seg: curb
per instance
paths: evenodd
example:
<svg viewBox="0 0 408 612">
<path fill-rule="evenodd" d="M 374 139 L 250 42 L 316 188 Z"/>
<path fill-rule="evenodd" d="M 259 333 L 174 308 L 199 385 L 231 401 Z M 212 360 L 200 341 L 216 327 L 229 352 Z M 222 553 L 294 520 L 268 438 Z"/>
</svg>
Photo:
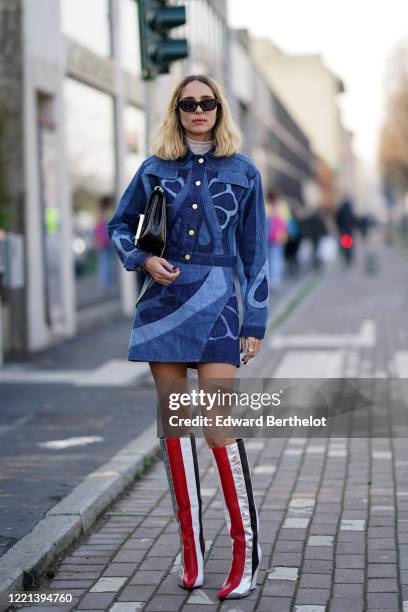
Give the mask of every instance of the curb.
<svg viewBox="0 0 408 612">
<path fill-rule="evenodd" d="M 36 577 L 47 569 L 57 556 L 67 549 L 72 542 L 80 536 L 87 533 L 104 510 L 117 498 L 136 476 L 144 472 L 150 460 L 158 456 L 160 447 L 157 435 L 157 426 L 155 421 L 151 426 L 99 468 L 91 473 L 60 502 L 50 509 L 32 531 L 19 541 L 0 558 L 0 610 L 4 611 L 10 609 L 9 595 L 26 589 L 36 582 Z M 309 275 L 284 298 L 273 320 L 268 327 L 268 332 L 280 325 L 302 300 L 305 294 L 314 287 L 313 274 Z M 197 440 L 197 449 L 204 443 L 203 439 Z"/>
<path fill-rule="evenodd" d="M 0 610 L 6 610 L 10 607 L 9 595 L 25 589 L 34 581 L 36 576 L 45 570 L 57 556 L 62 552 L 79 536 L 87 532 L 102 512 L 125 488 L 136 476 L 144 471 L 149 460 L 155 458 L 159 451 L 156 422 L 99 468 L 91 473 L 60 502 L 53 507 L 28 535 L 24 537 L 0 558 Z"/>
</svg>

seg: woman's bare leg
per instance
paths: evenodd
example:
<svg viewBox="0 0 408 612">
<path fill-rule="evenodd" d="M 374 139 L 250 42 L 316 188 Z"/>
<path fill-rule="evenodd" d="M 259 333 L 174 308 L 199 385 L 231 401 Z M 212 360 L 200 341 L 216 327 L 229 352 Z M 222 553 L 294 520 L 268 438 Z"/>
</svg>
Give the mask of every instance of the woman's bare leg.
<svg viewBox="0 0 408 612">
<path fill-rule="evenodd" d="M 187 378 L 187 365 L 184 363 L 178 363 L 156 362 L 149 362 L 150 368 L 155 381 L 157 384 L 158 379 L 161 378 L 169 379 L 174 378 Z"/>
<path fill-rule="evenodd" d="M 235 376 L 237 367 L 233 364 L 221 363 L 198 363 L 197 365 L 198 375 L 199 379 L 203 380 L 208 379 L 217 379 L 215 378 L 223 379 L 234 378 Z M 235 442 L 237 438 L 225 437 L 217 437 L 210 435 L 206 436 L 207 445 L 211 448 L 223 447 Z"/>
<path fill-rule="evenodd" d="M 187 363 L 161 362 L 148 362 L 156 385 L 157 395 L 159 399 L 163 426 L 168 433 L 164 435 L 169 435 L 168 426 L 168 420 L 171 413 L 169 409 L 170 401 L 170 394 L 175 393 L 189 393 L 189 388 L 187 374 Z M 191 409 L 189 405 L 181 406 L 176 413 L 179 417 L 188 418 L 191 416 Z M 179 434 L 184 432 L 179 428 Z"/>
</svg>

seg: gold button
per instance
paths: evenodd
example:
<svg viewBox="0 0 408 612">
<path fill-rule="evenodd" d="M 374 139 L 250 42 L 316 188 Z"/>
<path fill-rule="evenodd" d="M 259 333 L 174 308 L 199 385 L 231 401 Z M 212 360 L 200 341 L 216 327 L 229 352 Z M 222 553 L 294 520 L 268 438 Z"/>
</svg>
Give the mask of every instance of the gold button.
<svg viewBox="0 0 408 612">
<path fill-rule="evenodd" d="M 195 181 L 195 185 L 198 186 L 202 185 L 201 184 L 201 182 L 202 181 L 199 180 Z"/>
<path fill-rule="evenodd" d="M 195 231 L 192 229 L 190 229 L 188 233 L 190 234 L 188 235 L 194 235 Z"/>
<path fill-rule="evenodd" d="M 192 206 L 193 209 L 197 209 L 198 208 L 198 204 L 197 203 L 193 203 Z"/>
<path fill-rule="evenodd" d="M 204 163 L 204 157 L 203 159 L 202 157 L 198 159 L 198 163 Z"/>
<path fill-rule="evenodd" d="M 191 254 L 187 254 L 184 256 L 186 260 L 189 260 L 191 256 L 189 255 Z"/>
</svg>

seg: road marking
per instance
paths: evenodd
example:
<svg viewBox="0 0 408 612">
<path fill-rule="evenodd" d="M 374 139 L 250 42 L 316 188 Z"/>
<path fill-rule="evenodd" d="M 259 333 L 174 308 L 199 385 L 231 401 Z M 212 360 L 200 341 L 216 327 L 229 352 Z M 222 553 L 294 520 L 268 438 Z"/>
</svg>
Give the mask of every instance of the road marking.
<svg viewBox="0 0 408 612">
<path fill-rule="evenodd" d="M 66 439 L 57 440 L 53 440 L 41 443 L 37 445 L 43 448 L 58 449 L 63 449 L 75 446 L 82 446 L 99 442 L 103 441 L 104 438 L 100 436 L 84 436 L 80 437 L 74 437 Z"/>
<path fill-rule="evenodd" d="M 18 366 L 7 366 L 0 371 L 0 382 L 9 383 L 17 383 L 21 382 L 26 384 L 30 383 L 41 384 L 47 383 L 64 384 L 71 384 L 79 386 L 123 386 L 130 385 L 143 375 L 150 371 L 149 365 L 145 362 L 131 362 L 127 360 L 117 359 L 113 359 L 107 361 L 100 366 L 92 370 L 37 370 L 30 367 Z"/>
<path fill-rule="evenodd" d="M 341 334 L 298 334 L 292 335 L 272 334 L 269 344 L 269 348 L 286 348 L 295 346 L 300 348 L 305 347 L 373 347 L 376 343 L 376 325 L 374 320 L 367 319 L 362 322 L 359 334 L 351 334 L 347 333 Z"/>
<path fill-rule="evenodd" d="M 330 351 L 326 350 L 318 351 L 294 350 L 292 351 L 287 351 L 273 374 L 274 378 L 340 378 L 343 369 L 344 355 L 344 351 Z"/>
<path fill-rule="evenodd" d="M 394 357 L 394 361 L 396 372 L 396 376 L 399 378 L 408 378 L 408 351 L 397 351 Z"/>
</svg>

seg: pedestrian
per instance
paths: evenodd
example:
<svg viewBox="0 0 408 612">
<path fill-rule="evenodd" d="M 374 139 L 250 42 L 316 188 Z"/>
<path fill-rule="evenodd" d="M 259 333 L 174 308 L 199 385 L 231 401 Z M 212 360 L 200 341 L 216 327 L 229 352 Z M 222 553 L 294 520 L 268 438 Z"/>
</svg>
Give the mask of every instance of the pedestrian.
<svg viewBox="0 0 408 612">
<path fill-rule="evenodd" d="M 297 210 L 295 205 L 292 205 L 290 209 L 290 216 L 287 227 L 288 237 L 285 246 L 284 254 L 289 276 L 296 276 L 299 272 L 299 264 L 297 256 L 302 237 L 300 229 Z"/>
<path fill-rule="evenodd" d="M 278 291 L 281 287 L 283 278 L 285 262 L 284 251 L 285 246 L 288 236 L 288 223 L 290 216 L 290 211 L 287 204 L 280 195 L 279 191 L 270 188 L 267 193 L 268 213 L 268 254 L 269 264 L 270 290 L 274 292 Z"/>
<path fill-rule="evenodd" d="M 113 284 L 113 277 L 112 244 L 109 236 L 107 224 L 108 218 L 111 214 L 112 202 L 112 196 L 102 196 L 99 201 L 98 215 L 96 221 L 94 229 L 94 234 L 98 260 L 98 273 L 99 283 L 101 287 L 107 290 L 111 289 Z"/>
<path fill-rule="evenodd" d="M 155 280 L 137 304 L 127 359 L 134 361 L 148 361 L 158 390 L 160 380 L 177 379 L 187 380 L 187 367 L 197 369 L 199 379 L 233 378 L 240 363 L 240 352 L 246 352 L 241 361 L 246 364 L 259 353 L 268 318 L 268 272 L 266 216 L 260 172 L 250 158 L 238 152 L 243 139 L 233 121 L 227 100 L 216 82 L 205 75 L 189 75 L 181 80 L 171 94 L 165 114 L 157 130 L 152 154 L 142 163 L 122 197 L 109 224 L 110 235 L 125 269 L 130 270 L 145 269 Z M 223 493 L 225 514 L 233 543 L 230 571 L 218 594 L 220 599 L 245 598 L 255 587 L 261 556 L 258 517 L 243 438 L 212 436 L 204 433 Z M 202 585 L 205 545 L 202 523 L 202 505 L 195 439 L 192 432 L 189 437 L 160 437 L 160 444 L 176 518 L 179 522 L 181 553 L 178 584 L 188 590 Z M 137 216 L 144 210 L 146 199 L 157 184 L 165 190 L 167 202 L 167 242 L 162 258 L 135 247 L 132 240 L 137 226 Z M 237 296 L 233 280 L 234 267 L 237 271 L 243 308 L 243 320 L 240 328 Z"/>
<path fill-rule="evenodd" d="M 302 236 L 310 240 L 312 247 L 312 265 L 313 269 L 319 269 L 323 263 L 319 253 L 319 248 L 323 237 L 327 236 L 328 232 L 322 209 L 318 208 L 302 218 L 300 225 Z"/>
<path fill-rule="evenodd" d="M 354 253 L 353 244 L 353 231 L 356 224 L 356 220 L 353 203 L 350 197 L 345 197 L 339 204 L 336 213 L 336 221 L 339 234 L 339 240 L 341 248 L 341 252 L 344 259 L 345 264 L 349 266 L 352 262 Z"/>
</svg>

